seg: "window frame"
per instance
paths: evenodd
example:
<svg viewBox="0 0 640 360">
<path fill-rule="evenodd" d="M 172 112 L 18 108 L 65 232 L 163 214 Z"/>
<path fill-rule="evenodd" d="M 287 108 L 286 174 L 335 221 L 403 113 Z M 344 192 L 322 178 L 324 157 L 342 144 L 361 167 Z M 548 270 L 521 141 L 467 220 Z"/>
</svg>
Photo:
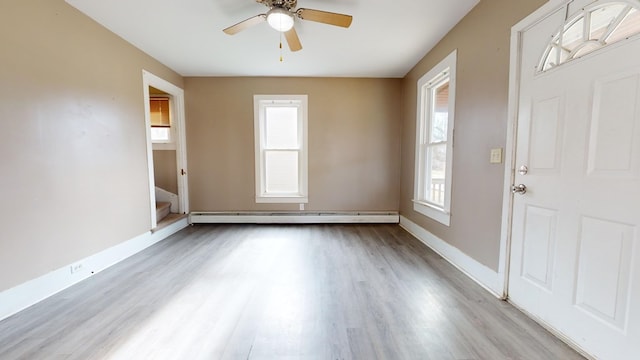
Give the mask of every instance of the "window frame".
<svg viewBox="0 0 640 360">
<path fill-rule="evenodd" d="M 455 50 L 419 79 L 417 83 L 417 105 L 416 128 L 415 163 L 414 172 L 414 190 L 413 207 L 415 211 L 449 227 L 451 214 L 452 177 L 455 107 L 457 50 Z M 426 147 L 446 144 L 445 176 L 444 185 L 444 202 L 443 206 L 428 201 L 428 193 L 425 189 L 430 176 L 427 172 L 427 165 L 426 158 L 427 154 Z M 430 141 L 430 132 L 433 115 L 433 96 L 436 90 L 448 78 L 449 80 L 448 118 L 446 141 L 435 144 Z"/>
<path fill-rule="evenodd" d="M 308 203 L 308 107 L 308 95 L 254 95 L 254 133 L 255 155 L 255 199 L 256 203 Z M 266 118 L 266 109 L 269 105 L 294 106 L 298 108 L 298 137 L 300 146 L 294 150 L 298 151 L 298 193 L 268 193 L 266 190 L 266 169 L 265 162 L 266 140 L 264 131 Z"/>
</svg>

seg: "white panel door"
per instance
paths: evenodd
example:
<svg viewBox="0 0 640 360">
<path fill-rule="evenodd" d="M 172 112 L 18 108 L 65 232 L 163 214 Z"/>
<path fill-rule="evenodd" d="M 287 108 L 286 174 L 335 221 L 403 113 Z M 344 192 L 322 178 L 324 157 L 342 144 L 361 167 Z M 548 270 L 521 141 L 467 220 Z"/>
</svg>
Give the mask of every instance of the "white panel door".
<svg viewBox="0 0 640 360">
<path fill-rule="evenodd" d="M 561 9 L 523 33 L 518 114 L 515 184 L 525 184 L 527 193 L 514 195 L 513 209 L 509 298 L 517 305 L 565 335 L 596 358 L 618 360 L 640 358 L 640 42 L 636 37 L 607 47 L 542 73 L 535 70 L 551 37 L 565 20 L 566 9 Z M 522 166 L 529 168 L 526 174 L 516 172 Z"/>
</svg>

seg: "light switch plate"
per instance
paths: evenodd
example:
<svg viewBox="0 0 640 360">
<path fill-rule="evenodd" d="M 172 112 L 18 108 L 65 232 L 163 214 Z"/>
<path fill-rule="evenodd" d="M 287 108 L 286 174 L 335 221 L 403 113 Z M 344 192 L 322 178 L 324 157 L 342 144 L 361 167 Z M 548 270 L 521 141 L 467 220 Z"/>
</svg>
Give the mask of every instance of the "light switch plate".
<svg viewBox="0 0 640 360">
<path fill-rule="evenodd" d="M 502 162 L 502 148 L 493 148 L 495 149 L 491 149 L 490 156 L 490 163 L 495 164 L 501 164 Z"/>
</svg>

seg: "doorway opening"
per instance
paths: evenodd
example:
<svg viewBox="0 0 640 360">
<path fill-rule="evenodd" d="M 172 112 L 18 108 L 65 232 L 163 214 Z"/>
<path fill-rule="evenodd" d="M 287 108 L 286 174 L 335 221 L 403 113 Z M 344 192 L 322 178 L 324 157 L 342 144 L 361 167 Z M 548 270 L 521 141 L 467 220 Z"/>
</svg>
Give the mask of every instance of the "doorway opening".
<svg viewBox="0 0 640 360">
<path fill-rule="evenodd" d="M 148 72 L 143 71 L 144 98 L 145 104 L 145 118 L 148 158 L 151 220 L 151 230 L 156 231 L 186 217 L 188 213 L 188 197 L 186 175 L 186 147 L 184 129 L 184 96 L 183 90 L 168 82 Z"/>
</svg>

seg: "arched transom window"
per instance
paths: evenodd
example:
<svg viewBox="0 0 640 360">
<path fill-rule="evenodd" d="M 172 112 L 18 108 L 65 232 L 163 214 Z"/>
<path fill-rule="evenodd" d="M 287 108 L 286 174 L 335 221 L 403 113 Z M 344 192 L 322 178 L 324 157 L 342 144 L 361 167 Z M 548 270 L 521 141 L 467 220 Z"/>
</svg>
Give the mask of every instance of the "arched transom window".
<svg viewBox="0 0 640 360">
<path fill-rule="evenodd" d="M 640 3 L 619 1 L 600 4 L 585 8 L 575 16 L 569 19 L 553 37 L 551 42 L 546 49 L 538 67 L 539 71 L 545 71 L 579 57 L 585 55 L 605 46 L 630 37 L 640 32 Z"/>
</svg>

